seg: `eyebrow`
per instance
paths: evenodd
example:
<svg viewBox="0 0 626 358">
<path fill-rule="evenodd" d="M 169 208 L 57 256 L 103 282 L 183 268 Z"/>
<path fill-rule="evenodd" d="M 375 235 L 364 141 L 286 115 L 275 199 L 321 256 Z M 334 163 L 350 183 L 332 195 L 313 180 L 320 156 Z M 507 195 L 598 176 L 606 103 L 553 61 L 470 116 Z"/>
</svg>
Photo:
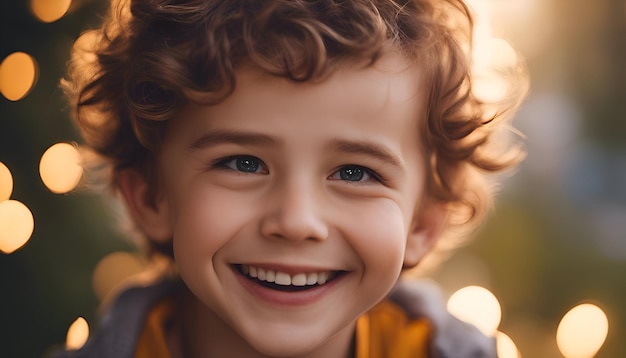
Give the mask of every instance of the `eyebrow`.
<svg viewBox="0 0 626 358">
<path fill-rule="evenodd" d="M 190 150 L 198 150 L 221 144 L 230 143 L 245 145 L 257 145 L 262 144 L 266 145 L 275 144 L 277 141 L 272 137 L 264 134 L 244 132 L 233 130 L 215 130 L 202 135 L 193 141 L 189 147 Z"/>
<path fill-rule="evenodd" d="M 375 157 L 382 161 L 387 162 L 402 169 L 405 169 L 404 161 L 385 146 L 378 143 L 367 141 L 357 141 L 335 140 L 330 143 L 336 150 L 343 152 L 358 154 L 363 154 Z"/>
<path fill-rule="evenodd" d="M 233 130 L 214 130 L 195 139 L 189 147 L 190 150 L 199 150 L 225 143 L 231 143 L 243 145 L 273 145 L 277 143 L 276 139 L 268 135 L 257 133 L 246 132 Z M 405 168 L 404 161 L 385 146 L 381 144 L 364 140 L 350 140 L 336 139 L 330 142 L 331 148 L 338 151 L 348 153 L 369 155 L 403 169 Z"/>
</svg>

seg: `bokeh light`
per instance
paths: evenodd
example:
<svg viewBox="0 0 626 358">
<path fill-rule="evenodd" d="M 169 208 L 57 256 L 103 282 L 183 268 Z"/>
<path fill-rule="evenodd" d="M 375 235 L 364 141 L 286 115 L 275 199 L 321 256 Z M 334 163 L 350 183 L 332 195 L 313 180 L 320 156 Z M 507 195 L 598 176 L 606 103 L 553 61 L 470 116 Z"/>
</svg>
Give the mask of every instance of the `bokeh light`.
<svg viewBox="0 0 626 358">
<path fill-rule="evenodd" d="M 607 316 L 598 306 L 591 304 L 582 304 L 573 308 L 565 314 L 558 327 L 556 338 L 558 347 L 562 354 L 567 358 L 592 358 L 602 346 L 608 334 L 609 325 Z"/>
<path fill-rule="evenodd" d="M 497 358 L 520 358 L 520 353 L 512 339 L 507 335 L 501 332 L 496 332 Z"/>
<path fill-rule="evenodd" d="M 495 103 L 502 100 L 510 93 L 510 89 L 505 79 L 499 74 L 495 72 L 486 72 L 476 76 L 472 88 L 472 93 L 479 99 L 488 103 Z"/>
<path fill-rule="evenodd" d="M 502 100 L 517 90 L 509 87 L 507 74 L 517 70 L 519 60 L 519 56 L 512 47 L 505 39 L 495 38 L 481 39 L 480 51 L 475 51 L 473 68 L 474 82 L 472 93 L 482 100 L 491 103 L 497 102 Z"/>
<path fill-rule="evenodd" d="M 98 297 L 102 300 L 117 286 L 123 281 L 128 278 L 144 271 L 145 267 L 144 261 L 135 255 L 127 252 L 114 252 L 109 254 L 99 261 L 94 270 L 92 279 L 94 291 Z"/>
<path fill-rule="evenodd" d="M 46 150 L 41 159 L 39 169 L 41 178 L 46 187 L 51 191 L 58 194 L 66 193 L 74 189 L 79 183 L 83 173 L 80 155 L 76 147 L 68 143 L 57 143 Z"/>
<path fill-rule="evenodd" d="M 69 350 L 77 350 L 81 348 L 86 342 L 89 336 L 89 327 L 87 321 L 82 317 L 78 317 L 70 326 L 67 333 L 66 340 L 66 348 Z"/>
<path fill-rule="evenodd" d="M 30 6 L 31 10 L 34 16 L 39 20 L 46 23 L 50 23 L 60 19 L 65 15 L 70 7 L 72 0 L 30 0 Z"/>
<path fill-rule="evenodd" d="M 7 166 L 0 162 L 0 202 L 10 199 L 11 194 L 13 189 L 13 181 L 11 173 Z"/>
<path fill-rule="evenodd" d="M 492 38 L 489 43 L 490 49 L 490 63 L 492 67 L 499 68 L 507 68 L 511 67 L 516 66 L 519 60 L 518 55 L 509 42 L 503 39 L 499 38 Z"/>
<path fill-rule="evenodd" d="M 17 101 L 23 98 L 29 93 L 36 83 L 38 76 L 38 65 L 34 58 L 23 52 L 14 52 L 5 58 L 0 65 L 0 91 L 8 100 Z"/>
<path fill-rule="evenodd" d="M 484 334 L 488 336 L 494 336 L 500 323 L 501 317 L 501 307 L 496 297 L 488 289 L 478 286 L 468 286 L 457 291 L 448 299 L 447 308 L 450 313 L 461 320 L 474 325 Z"/>
<path fill-rule="evenodd" d="M 14 200 L 6 200 L 0 203 L 0 229 L 0 251 L 8 254 L 13 252 L 25 245 L 30 238 L 34 228 L 34 220 L 31 211 L 21 202 Z"/>
<path fill-rule="evenodd" d="M 505 74 L 514 71 L 519 62 L 519 56 L 510 44 L 506 40 L 494 36 L 494 32 L 491 23 L 493 19 L 492 12 L 492 1 L 482 0 L 468 0 L 467 2 L 475 16 L 475 23 L 472 47 L 472 67 L 473 81 L 472 92 L 479 100 L 491 103 L 501 101 L 511 94 L 514 89 L 508 87 L 508 80 Z"/>
</svg>

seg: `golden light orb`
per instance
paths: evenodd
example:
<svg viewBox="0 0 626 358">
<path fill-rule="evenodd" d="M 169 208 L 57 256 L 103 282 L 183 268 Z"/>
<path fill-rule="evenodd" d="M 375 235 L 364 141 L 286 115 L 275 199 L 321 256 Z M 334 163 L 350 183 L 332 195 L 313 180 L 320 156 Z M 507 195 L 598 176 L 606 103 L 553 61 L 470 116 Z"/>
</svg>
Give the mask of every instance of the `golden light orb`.
<svg viewBox="0 0 626 358">
<path fill-rule="evenodd" d="M 5 200 L 0 203 L 0 234 L 0 251 L 8 254 L 13 252 L 25 245 L 30 238 L 34 228 L 34 220 L 31 211 L 21 202 L 14 200 Z"/>
<path fill-rule="evenodd" d="M 64 16 L 67 12 L 71 6 L 72 0 L 30 0 L 30 6 L 31 10 L 34 16 L 39 20 L 46 23 L 50 23 L 58 20 Z"/>
<path fill-rule="evenodd" d="M 462 321 L 475 325 L 482 333 L 488 336 L 494 336 L 500 323 L 501 317 L 501 307 L 496 297 L 488 289 L 478 286 L 468 286 L 457 291 L 448 299 L 447 308 L 450 313 Z"/>
<path fill-rule="evenodd" d="M 504 39 L 498 38 L 492 38 L 490 41 L 490 66 L 497 68 L 509 68 L 513 67 L 517 65 L 519 61 L 519 57 L 517 53 L 510 43 Z"/>
<path fill-rule="evenodd" d="M 46 150 L 40 161 L 39 169 L 41 178 L 46 187 L 51 191 L 58 194 L 66 193 L 74 189 L 79 183 L 83 173 L 83 168 L 81 165 L 81 157 L 76 147 L 68 143 L 57 143 Z"/>
<path fill-rule="evenodd" d="M 573 308 L 564 315 L 557 329 L 556 339 L 558 347 L 562 354 L 567 358 L 592 358 L 599 350 L 602 346 L 608 334 L 609 325 L 607 316 L 598 306 L 591 304 L 582 304 Z"/>
<path fill-rule="evenodd" d="M 83 347 L 87 340 L 89 336 L 89 327 L 87 321 L 82 317 L 78 317 L 70 326 L 67 333 L 66 338 L 66 349 L 71 350 L 77 350 Z"/>
<path fill-rule="evenodd" d="M 94 270 L 92 277 L 92 282 L 95 293 L 101 300 L 119 284 L 126 279 L 145 270 L 145 265 L 143 261 L 135 255 L 122 251 L 109 254 L 100 260 Z"/>
<path fill-rule="evenodd" d="M 11 194 L 13 189 L 13 179 L 10 171 L 7 166 L 0 162 L 0 202 L 10 199 Z"/>
<path fill-rule="evenodd" d="M 0 91 L 9 101 L 17 101 L 25 97 L 33 89 L 38 77 L 38 65 L 34 58 L 23 52 L 14 52 L 5 58 L 0 65 Z"/>
<path fill-rule="evenodd" d="M 497 358 L 520 358 L 519 350 L 511 338 L 507 335 L 503 333 L 498 331 L 496 334 Z"/>
</svg>

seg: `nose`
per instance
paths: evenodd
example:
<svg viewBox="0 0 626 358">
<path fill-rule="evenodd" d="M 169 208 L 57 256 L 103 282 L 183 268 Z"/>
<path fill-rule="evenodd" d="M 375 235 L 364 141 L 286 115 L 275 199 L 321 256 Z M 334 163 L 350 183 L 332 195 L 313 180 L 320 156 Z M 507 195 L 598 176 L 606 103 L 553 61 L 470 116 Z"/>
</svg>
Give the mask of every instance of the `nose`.
<svg viewBox="0 0 626 358">
<path fill-rule="evenodd" d="M 321 192 L 305 180 L 294 179 L 286 183 L 276 183 L 273 188 L 269 190 L 260 229 L 262 235 L 267 238 L 274 238 L 293 241 L 315 240 L 319 241 L 324 240 L 328 237 L 329 232 L 327 224 L 323 216 L 323 202 Z"/>
</svg>

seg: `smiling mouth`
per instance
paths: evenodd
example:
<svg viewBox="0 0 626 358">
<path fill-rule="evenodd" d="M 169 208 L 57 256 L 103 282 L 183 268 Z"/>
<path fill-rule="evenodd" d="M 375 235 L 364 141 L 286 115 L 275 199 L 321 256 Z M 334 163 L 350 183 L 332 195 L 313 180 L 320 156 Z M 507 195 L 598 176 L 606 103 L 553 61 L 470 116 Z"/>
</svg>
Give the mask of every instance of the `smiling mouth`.
<svg viewBox="0 0 626 358">
<path fill-rule="evenodd" d="M 302 291 L 311 289 L 322 286 L 334 280 L 347 272 L 343 271 L 327 271 L 290 274 L 265 268 L 250 265 L 238 264 L 234 266 L 236 271 L 245 277 L 249 280 L 267 288 L 280 291 L 291 292 Z"/>
</svg>

